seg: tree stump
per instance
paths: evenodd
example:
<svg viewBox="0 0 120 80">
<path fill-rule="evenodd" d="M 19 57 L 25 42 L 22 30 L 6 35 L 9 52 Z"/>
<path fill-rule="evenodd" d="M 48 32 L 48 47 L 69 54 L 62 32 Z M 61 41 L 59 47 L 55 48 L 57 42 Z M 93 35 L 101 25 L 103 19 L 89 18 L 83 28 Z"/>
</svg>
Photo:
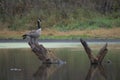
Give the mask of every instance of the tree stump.
<svg viewBox="0 0 120 80">
<path fill-rule="evenodd" d="M 92 64 L 101 64 L 105 56 L 108 51 L 107 47 L 107 43 L 101 48 L 97 56 L 95 57 L 92 53 L 91 49 L 90 48 L 86 42 L 87 41 L 85 41 L 81 39 L 80 40 L 80 41 L 82 44 L 86 52 L 91 63 Z"/>
<path fill-rule="evenodd" d="M 52 51 L 48 50 L 42 45 L 41 45 L 37 42 L 35 43 L 30 40 L 28 43 L 32 50 L 35 54 L 36 56 L 37 54 L 38 58 L 43 62 L 41 63 L 48 64 L 52 64 L 55 63 L 53 64 L 62 63 L 62 60 L 61 60 L 57 57 L 54 55 Z"/>
</svg>

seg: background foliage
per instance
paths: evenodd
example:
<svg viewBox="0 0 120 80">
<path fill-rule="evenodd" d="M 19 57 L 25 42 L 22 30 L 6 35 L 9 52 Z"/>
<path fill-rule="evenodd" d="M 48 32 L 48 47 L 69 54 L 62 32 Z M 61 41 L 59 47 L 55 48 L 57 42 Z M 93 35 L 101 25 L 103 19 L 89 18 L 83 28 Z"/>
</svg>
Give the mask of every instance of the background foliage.
<svg viewBox="0 0 120 80">
<path fill-rule="evenodd" d="M 0 0 L 0 29 L 17 30 L 27 30 L 35 28 L 36 22 L 39 16 L 42 20 L 42 23 L 43 29 L 48 28 L 52 28 L 57 29 L 63 31 L 77 29 L 90 29 L 103 28 L 120 27 L 120 0 Z"/>
</svg>

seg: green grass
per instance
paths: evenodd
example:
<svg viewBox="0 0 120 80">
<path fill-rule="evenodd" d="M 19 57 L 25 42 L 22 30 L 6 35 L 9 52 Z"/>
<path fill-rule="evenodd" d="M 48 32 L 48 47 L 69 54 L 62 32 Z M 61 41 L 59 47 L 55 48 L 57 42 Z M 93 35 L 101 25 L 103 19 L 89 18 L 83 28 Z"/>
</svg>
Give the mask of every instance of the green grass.
<svg viewBox="0 0 120 80">
<path fill-rule="evenodd" d="M 67 25 L 61 24 L 55 25 L 55 28 L 61 31 L 74 30 L 79 30 L 77 29 L 81 30 L 88 29 L 93 29 L 106 28 L 120 27 L 120 18 L 112 19 L 111 19 L 108 17 L 96 17 L 98 18 L 89 19 L 85 21 L 77 21 L 75 22 L 74 20 L 74 23 L 71 23 Z"/>
</svg>

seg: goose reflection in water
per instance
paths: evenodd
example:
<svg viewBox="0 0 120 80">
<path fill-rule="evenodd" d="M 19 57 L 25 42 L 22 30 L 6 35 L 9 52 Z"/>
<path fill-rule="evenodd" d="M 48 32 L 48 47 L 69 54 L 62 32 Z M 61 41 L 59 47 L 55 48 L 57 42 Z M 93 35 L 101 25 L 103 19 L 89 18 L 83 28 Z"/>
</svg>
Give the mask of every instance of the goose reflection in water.
<svg viewBox="0 0 120 80">
<path fill-rule="evenodd" d="M 101 76 L 102 77 L 105 79 L 103 80 L 107 80 L 107 76 L 105 72 L 104 67 L 100 64 L 101 65 L 96 64 L 95 65 L 91 65 L 89 71 L 88 72 L 85 80 L 94 80 L 96 76 L 94 76 L 98 73 L 96 72 L 99 72 Z"/>
</svg>

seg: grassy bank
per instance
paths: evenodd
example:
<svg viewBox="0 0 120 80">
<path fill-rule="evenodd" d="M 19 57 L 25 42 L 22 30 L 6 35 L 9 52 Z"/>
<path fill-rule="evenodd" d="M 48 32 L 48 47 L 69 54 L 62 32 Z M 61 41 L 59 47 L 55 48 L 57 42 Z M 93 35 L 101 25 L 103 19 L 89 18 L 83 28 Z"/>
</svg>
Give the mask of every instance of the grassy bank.
<svg viewBox="0 0 120 80">
<path fill-rule="evenodd" d="M 42 33 L 41 39 L 79 39 L 80 37 L 83 38 L 120 38 L 120 33 L 119 35 L 120 29 L 120 14 L 118 13 L 114 13 L 106 15 L 101 14 L 97 12 L 94 12 L 86 10 L 77 10 L 76 15 L 72 14 L 73 13 L 69 14 L 69 17 L 65 18 L 61 18 L 59 14 L 58 16 L 53 15 L 53 14 L 48 17 L 43 17 L 46 15 L 42 15 Z M 38 18 L 36 12 L 32 11 L 26 16 L 21 17 L 17 16 L 16 15 L 12 23 L 4 22 L 5 23 L 0 23 L 0 39 L 21 39 L 21 35 L 22 35 L 26 32 L 30 30 L 32 30 L 36 28 L 36 21 Z"/>
<path fill-rule="evenodd" d="M 77 1 L 71 0 L 46 0 L 48 1 L 42 0 L 34 0 L 36 1 L 30 0 L 18 0 L 1 0 L 0 3 L 1 4 L 0 9 L 0 38 L 7 39 L 21 39 L 21 35 L 30 30 L 36 29 L 36 22 L 39 16 L 41 18 L 42 22 L 42 27 L 43 33 L 41 37 L 43 39 L 75 39 L 80 37 L 87 38 L 119 38 L 120 24 L 120 9 L 119 0 L 103 0 L 105 1 L 99 0 L 98 1 L 92 0 L 75 0 Z"/>
</svg>

